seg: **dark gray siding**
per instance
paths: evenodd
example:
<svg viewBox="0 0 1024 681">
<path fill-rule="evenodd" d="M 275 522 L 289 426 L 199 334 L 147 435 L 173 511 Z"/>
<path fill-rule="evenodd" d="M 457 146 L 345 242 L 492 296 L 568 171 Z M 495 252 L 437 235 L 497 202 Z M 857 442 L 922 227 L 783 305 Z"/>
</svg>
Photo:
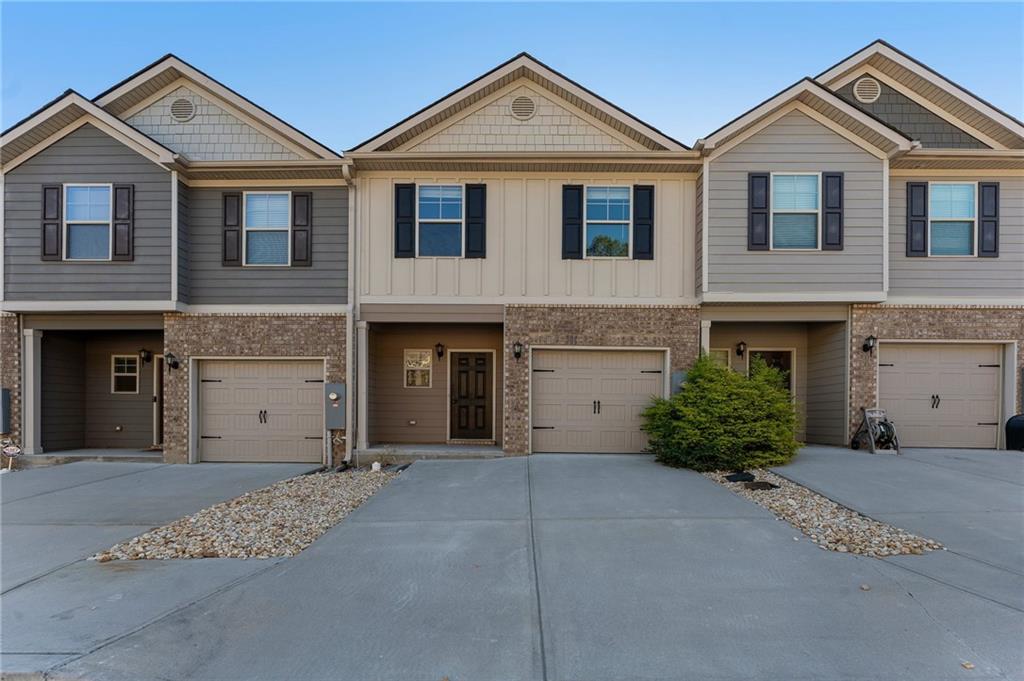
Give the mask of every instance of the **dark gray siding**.
<svg viewBox="0 0 1024 681">
<path fill-rule="evenodd" d="M 191 188 L 189 212 L 189 242 L 191 246 L 189 266 L 190 287 L 189 300 L 190 304 L 347 304 L 348 232 L 348 195 L 345 187 L 293 187 L 291 191 L 311 191 L 313 195 L 313 265 L 309 267 L 223 267 L 222 262 L 222 193 L 228 190 L 205 188 Z M 229 191 L 258 191 L 258 186 L 253 188 Z"/>
<path fill-rule="evenodd" d="M 78 335 L 44 332 L 42 339 L 42 360 L 41 439 L 44 452 L 85 447 L 85 339 Z"/>
<path fill-rule="evenodd" d="M 170 173 L 91 125 L 84 125 L 5 175 L 5 269 L 5 296 L 7 300 L 33 301 L 78 300 L 168 300 L 170 296 Z M 40 260 L 40 229 L 41 189 L 44 184 L 58 184 L 67 182 L 127 183 L 135 185 L 135 258 L 133 262 L 104 263 L 44 262 Z"/>
<path fill-rule="evenodd" d="M 852 92 L 856 79 L 835 92 L 848 101 L 868 111 L 915 139 L 919 140 L 924 148 L 988 148 L 985 144 L 899 92 L 880 82 L 881 94 L 874 103 L 864 103 L 857 101 Z"/>
<path fill-rule="evenodd" d="M 178 223 L 177 227 L 178 235 L 178 301 L 185 303 L 190 302 L 190 266 L 189 214 L 190 200 L 189 187 L 180 181 L 178 187 Z"/>
<path fill-rule="evenodd" d="M 86 415 L 85 442 L 87 447 L 146 448 L 153 444 L 153 363 L 140 364 L 139 394 L 115 394 L 111 392 L 111 356 L 115 354 L 135 354 L 143 348 L 162 353 L 162 333 L 139 333 L 92 335 L 86 345 Z M 123 429 L 119 432 L 115 429 L 119 426 Z"/>
</svg>

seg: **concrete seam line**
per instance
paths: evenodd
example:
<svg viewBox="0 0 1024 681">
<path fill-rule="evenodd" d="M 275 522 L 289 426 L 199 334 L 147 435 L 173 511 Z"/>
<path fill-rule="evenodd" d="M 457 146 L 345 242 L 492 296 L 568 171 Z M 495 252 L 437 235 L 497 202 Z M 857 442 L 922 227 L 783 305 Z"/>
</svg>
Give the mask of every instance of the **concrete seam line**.
<svg viewBox="0 0 1024 681">
<path fill-rule="evenodd" d="M 98 483 L 123 477 L 145 473 L 153 471 L 171 464 L 160 463 L 155 465 L 151 464 L 142 464 L 145 465 L 153 465 L 153 468 L 137 471 L 132 471 L 95 480 L 84 482 L 53 490 L 50 490 L 14 500 L 3 502 L 3 505 L 13 504 L 40 496 L 64 491 L 86 485 Z"/>
<path fill-rule="evenodd" d="M 1016 607 L 980 593 L 961 586 L 944 581 L 933 576 L 908 567 L 900 563 L 891 562 L 890 558 L 894 558 L 897 556 L 878 558 L 887 564 L 901 569 L 952 589 L 990 602 L 1019 613 L 1024 613 L 1024 609 Z"/>
<path fill-rule="evenodd" d="M 548 680 L 546 657 L 542 604 L 540 589 L 539 567 L 537 557 L 537 546 L 535 536 L 535 524 L 533 508 L 531 462 L 531 457 L 527 456 L 526 475 L 528 502 L 530 550 L 532 562 L 538 621 L 538 628 L 540 643 L 541 673 L 543 681 Z"/>
</svg>

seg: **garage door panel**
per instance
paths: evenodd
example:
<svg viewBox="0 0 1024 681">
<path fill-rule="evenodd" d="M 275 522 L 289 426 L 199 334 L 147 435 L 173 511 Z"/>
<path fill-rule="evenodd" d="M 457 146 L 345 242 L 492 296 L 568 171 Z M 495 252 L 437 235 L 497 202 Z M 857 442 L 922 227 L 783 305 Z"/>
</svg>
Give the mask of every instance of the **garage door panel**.
<svg viewBox="0 0 1024 681">
<path fill-rule="evenodd" d="M 912 446 L 992 448 L 997 444 L 1000 403 L 1001 379 L 1001 349 L 998 345 L 976 344 L 909 344 L 883 342 L 879 349 L 879 404 L 895 422 L 902 446 Z"/>
</svg>

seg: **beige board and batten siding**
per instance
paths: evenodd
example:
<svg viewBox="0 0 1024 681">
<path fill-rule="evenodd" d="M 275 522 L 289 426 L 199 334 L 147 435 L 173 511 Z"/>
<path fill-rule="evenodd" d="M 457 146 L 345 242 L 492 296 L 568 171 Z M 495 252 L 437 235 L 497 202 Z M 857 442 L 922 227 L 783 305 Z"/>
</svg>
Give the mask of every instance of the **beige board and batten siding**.
<svg viewBox="0 0 1024 681">
<path fill-rule="evenodd" d="M 694 180 L 670 176 L 626 175 L 546 175 L 542 174 L 504 175 L 390 175 L 370 171 L 360 176 L 359 224 L 367 226 L 361 231 L 359 280 L 360 294 L 364 302 L 400 302 L 420 298 L 464 301 L 526 299 L 542 302 L 643 300 L 688 303 L 694 301 Z M 483 183 L 487 184 L 487 257 L 483 259 L 441 258 L 394 258 L 394 185 L 402 183 L 431 184 L 460 184 Z M 562 185 L 655 185 L 654 260 L 610 259 L 562 260 Z"/>
<path fill-rule="evenodd" d="M 881 292 L 883 287 L 883 161 L 805 114 L 793 111 L 787 114 L 709 162 L 708 234 L 701 236 L 707 239 L 709 292 L 761 293 Z M 840 251 L 747 251 L 748 208 L 748 175 L 752 172 L 844 172 L 844 249 Z"/>
<path fill-rule="evenodd" d="M 940 304 L 942 297 L 966 299 L 975 298 L 1002 298 L 1008 303 L 1024 304 L 1024 176 L 1015 177 L 1007 175 L 992 177 L 982 175 L 932 176 L 925 174 L 911 176 L 901 175 L 890 179 L 890 297 L 933 298 Z M 908 182 L 962 182 L 974 184 L 981 182 L 999 182 L 999 257 L 906 257 L 906 186 Z"/>
</svg>

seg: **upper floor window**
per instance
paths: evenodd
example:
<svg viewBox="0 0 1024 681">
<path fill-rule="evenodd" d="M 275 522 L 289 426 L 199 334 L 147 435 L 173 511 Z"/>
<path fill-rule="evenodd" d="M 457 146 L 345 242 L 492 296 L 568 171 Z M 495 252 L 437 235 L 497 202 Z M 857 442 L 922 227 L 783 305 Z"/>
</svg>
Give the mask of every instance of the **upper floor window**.
<svg viewBox="0 0 1024 681">
<path fill-rule="evenodd" d="M 111 259 L 111 234 L 112 188 L 108 183 L 100 185 L 66 185 L 64 213 L 65 219 L 65 244 L 64 259 L 69 260 L 101 261 Z"/>
<path fill-rule="evenodd" d="M 585 211 L 585 241 L 587 257 L 630 257 L 631 216 L 630 199 L 631 187 L 603 186 L 590 186 L 586 188 Z"/>
<path fill-rule="evenodd" d="M 929 207 L 929 242 L 930 256 L 974 256 L 974 241 L 976 213 L 976 185 L 967 183 L 932 183 L 930 188 Z"/>
<path fill-rule="evenodd" d="M 798 250 L 814 250 L 819 247 L 820 203 L 820 175 L 815 174 L 771 174 L 771 248 L 775 250 L 789 249 Z"/>
<path fill-rule="evenodd" d="M 253 266 L 289 266 L 291 259 L 290 240 L 290 192 L 245 192 L 244 197 L 243 225 L 244 237 L 244 265 Z"/>
<path fill-rule="evenodd" d="M 417 254 L 422 257 L 461 257 L 463 253 L 463 187 L 459 185 L 419 185 L 418 190 L 417 213 Z"/>
</svg>

